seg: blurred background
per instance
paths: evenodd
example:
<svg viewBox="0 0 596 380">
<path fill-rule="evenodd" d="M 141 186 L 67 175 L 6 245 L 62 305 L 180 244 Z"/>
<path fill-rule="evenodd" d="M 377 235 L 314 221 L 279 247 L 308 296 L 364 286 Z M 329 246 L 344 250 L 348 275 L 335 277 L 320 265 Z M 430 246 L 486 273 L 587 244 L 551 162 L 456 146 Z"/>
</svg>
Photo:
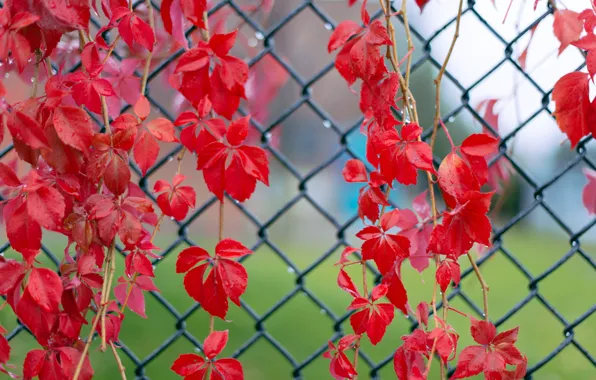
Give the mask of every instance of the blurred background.
<svg viewBox="0 0 596 380">
<path fill-rule="evenodd" d="M 232 306 L 228 322 L 216 321 L 216 329 L 230 329 L 230 341 L 224 355 L 238 354 L 248 379 L 328 379 L 328 361 L 321 357 L 327 341 L 339 331 L 352 331 L 345 317 L 350 298 L 335 285 L 338 268 L 333 266 L 345 244 L 360 246 L 354 235 L 364 225 L 356 217 L 359 185 L 345 183 L 340 173 L 346 161 L 355 156 L 364 160 L 365 139 L 359 130 L 361 119 L 357 97 L 333 67 L 334 54 L 327 53 L 327 42 L 335 25 L 345 19 L 360 21 L 359 4 L 348 9 L 347 0 L 241 0 L 217 2 L 209 21 L 213 32 L 240 30 L 233 54 L 245 58 L 252 65 L 243 112 L 253 114 L 252 143 L 263 143 L 268 150 L 271 165 L 270 188 L 258 183 L 255 195 L 242 205 L 226 199 L 225 234 L 253 247 L 255 253 L 244 262 L 249 274 L 249 287 L 243 298 L 245 309 Z M 589 228 L 595 222 L 581 204 L 581 193 L 586 181 L 581 170 L 595 159 L 593 140 L 584 145 L 580 153 L 571 150 L 551 115 L 550 91 L 558 78 L 580 67 L 584 57 L 572 46 L 558 56 L 558 43 L 552 31 L 553 17 L 544 0 L 533 10 L 534 0 L 515 0 L 504 22 L 509 0 L 467 2 L 458 40 L 442 86 L 442 116 L 457 144 L 466 136 L 489 127 L 507 141 L 503 154 L 493 158 L 490 187 L 498 191 L 491 214 L 496 234 L 494 247 L 474 250 L 490 289 L 490 317 L 504 329 L 520 326 L 519 348 L 527 355 L 536 379 L 596 379 L 596 268 L 596 231 Z M 208 317 L 188 297 L 174 268 L 177 253 L 193 242 L 212 251 L 217 233 L 218 207 L 204 185 L 194 157 L 186 155 L 182 172 L 197 190 L 197 209 L 181 225 L 166 219 L 155 243 L 165 251 L 155 270 L 159 295 L 147 295 L 147 320 L 127 311 L 120 338 L 127 348 L 123 359 L 129 378 L 176 379 L 169 368 L 178 354 L 197 351 L 193 342 L 202 341 L 208 330 Z M 415 32 L 411 86 L 423 127 L 431 129 L 434 110 L 434 78 L 447 52 L 454 30 L 457 0 L 431 0 L 421 14 L 414 0 L 407 2 L 410 22 Z M 165 34 L 158 18 L 159 49 L 153 64 L 155 73 L 148 86 L 151 99 L 162 106 L 152 115 L 172 118 L 189 107 L 166 82 L 176 64 L 167 61 L 178 49 Z M 390 357 L 412 325 L 408 318 L 397 314 L 384 341 L 375 348 L 364 345 L 365 360 L 359 361 L 359 378 L 395 378 Z M 483 301 L 480 286 L 474 276 L 466 276 L 450 304 L 458 309 L 475 315 Z M 404 277 L 412 307 L 432 297 L 433 273 L 420 274 L 405 264 Z M 147 177 L 133 179 L 149 192 L 157 179 L 170 179 L 177 169 L 172 145 L 163 144 L 160 163 Z M 5 83 L 12 101 L 26 99 L 32 73 L 17 74 L 4 64 Z M 113 357 L 93 346 L 91 356 L 99 380 L 119 377 Z M 391 196 L 398 208 L 411 208 L 411 199 L 427 187 L 422 176 L 417 186 L 397 187 Z M 23 330 L 11 340 L 14 352 L 11 362 L 20 365 L 27 351 L 37 343 Z M 460 349 L 471 343 L 468 320 L 453 313 L 448 320 L 461 335 Z M 67 242 L 61 237 L 44 232 L 45 248 L 60 260 Z M 136 81 L 122 82 L 123 63 L 115 58 L 112 82 L 127 87 Z M 401 58 L 407 53 L 403 24 L 394 16 Z M 589 0 L 558 2 L 559 6 L 579 11 L 591 6 Z M 0 323 L 10 330 L 17 326 L 10 309 L 0 311 Z M 119 46 L 117 56 L 130 60 L 144 60 L 143 56 Z M 78 39 L 62 41 L 60 53 L 77 51 Z M 435 154 L 441 158 L 450 148 L 441 132 Z M 114 116 L 127 103 L 116 98 L 110 106 Z M 369 0 L 370 15 L 379 15 L 378 2 Z M 75 54 L 64 59 L 65 68 L 75 65 Z M 15 159 L 9 151 L 2 160 Z M 141 3 L 136 11 L 147 12 Z M 470 265 L 462 260 L 462 270 Z M 53 265 L 47 255 L 44 262 Z"/>
</svg>

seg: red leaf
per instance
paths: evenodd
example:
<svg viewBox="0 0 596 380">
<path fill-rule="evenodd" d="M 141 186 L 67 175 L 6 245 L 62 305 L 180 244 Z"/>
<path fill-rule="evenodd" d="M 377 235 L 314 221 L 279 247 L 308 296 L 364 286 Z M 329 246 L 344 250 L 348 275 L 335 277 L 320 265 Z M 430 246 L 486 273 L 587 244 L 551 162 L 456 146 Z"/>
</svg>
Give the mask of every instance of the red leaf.
<svg viewBox="0 0 596 380">
<path fill-rule="evenodd" d="M 343 290 L 349 293 L 353 298 L 361 297 L 360 294 L 357 289 L 351 278 L 343 268 L 339 271 L 337 282 L 338 282 L 338 286 Z"/>
<path fill-rule="evenodd" d="M 158 156 L 160 148 L 154 137 L 147 131 L 142 131 L 138 139 L 135 144 L 133 152 L 136 163 L 138 164 L 144 176 L 148 169 L 153 166 Z"/>
<path fill-rule="evenodd" d="M 472 317 L 471 318 L 471 326 L 470 330 L 473 338 L 478 344 L 483 345 L 487 345 L 492 342 L 496 335 L 496 328 L 491 322 L 482 320 L 478 320 Z"/>
<path fill-rule="evenodd" d="M 8 239 L 13 249 L 22 254 L 27 263 L 32 263 L 41 248 L 41 240 L 42 234 L 40 225 L 30 217 L 27 211 L 27 204 L 22 202 L 18 199 L 14 199 L 4 206 L 3 211 L 3 216 L 5 221 L 10 221 L 6 226 L 6 231 Z"/>
<path fill-rule="evenodd" d="M 211 270 L 204 283 L 201 289 L 201 304 L 208 313 L 224 320 L 229 307 L 227 297 L 226 291 L 216 270 Z M 187 276 L 190 275 L 191 271 Z"/>
<path fill-rule="evenodd" d="M 439 267 L 436 272 L 436 278 L 437 282 L 440 286 L 442 292 L 445 292 L 452 280 L 457 287 L 460 279 L 460 268 L 458 263 L 448 260 L 444 260 Z"/>
<path fill-rule="evenodd" d="M 416 3 L 420 9 L 421 12 L 421 14 L 427 4 L 431 1 L 429 0 L 416 0 Z"/>
<path fill-rule="evenodd" d="M 115 151 L 105 170 L 104 177 L 104 182 L 109 190 L 116 195 L 120 195 L 125 192 L 128 188 L 131 176 L 130 170 L 126 161 L 118 154 Z"/>
<path fill-rule="evenodd" d="M 239 360 L 228 358 L 217 360 L 214 364 L 216 371 L 222 375 L 224 379 L 228 380 L 244 380 L 244 376 L 243 369 L 241 364 Z"/>
<path fill-rule="evenodd" d="M 583 23 L 579 18 L 579 14 L 573 11 L 567 10 L 556 10 L 554 14 L 553 30 L 555 35 L 560 42 L 559 53 L 560 55 L 568 45 L 578 40 L 583 29 Z"/>
<path fill-rule="evenodd" d="M 181 376 L 188 376 L 193 374 L 201 370 L 205 364 L 205 359 L 199 355 L 193 354 L 182 354 L 176 359 L 171 368 L 171 370 Z M 199 377 L 202 378 L 202 376 Z"/>
<path fill-rule="evenodd" d="M 0 295 L 7 295 L 22 279 L 22 277 L 25 272 L 24 265 L 14 260 L 7 260 L 5 261 L 0 261 Z"/>
<path fill-rule="evenodd" d="M 44 364 L 44 359 L 46 355 L 46 351 L 39 349 L 35 349 L 28 352 L 25 359 L 23 366 L 23 376 L 26 378 L 31 378 L 36 376 L 40 373 L 42 368 Z"/>
<path fill-rule="evenodd" d="M 513 344 L 517 341 L 519 329 L 519 327 L 515 327 L 517 328 L 512 329 L 502 332 L 495 336 L 492 343 L 496 345 L 505 344 Z"/>
<path fill-rule="evenodd" d="M 36 268 L 34 267 L 31 272 L 27 286 L 27 289 L 33 300 L 43 309 L 49 312 L 57 312 L 62 295 L 63 288 L 61 279 L 54 271 L 46 268 Z"/>
<path fill-rule="evenodd" d="M 231 258 L 239 258 L 249 254 L 252 254 L 253 252 L 239 242 L 232 239 L 227 238 L 222 240 L 216 245 L 215 249 L 216 255 L 230 259 Z"/>
<path fill-rule="evenodd" d="M 16 187 L 21 186 L 21 182 L 12 168 L 3 163 L 0 163 L 0 179 L 2 180 L 3 184 L 12 187 Z"/>
<path fill-rule="evenodd" d="M 146 124 L 147 128 L 155 138 L 161 141 L 168 142 L 177 142 L 178 140 L 175 136 L 175 132 L 174 125 L 168 120 L 164 118 L 157 118 Z"/>
<path fill-rule="evenodd" d="M 218 261 L 217 264 L 214 268 L 218 277 L 217 282 L 221 284 L 227 296 L 236 304 L 240 307 L 240 297 L 245 291 L 247 287 L 248 277 L 247 271 L 242 264 L 232 260 L 223 259 Z"/>
<path fill-rule="evenodd" d="M 328 52 L 331 52 L 337 49 L 346 43 L 349 39 L 362 30 L 362 28 L 359 24 L 355 22 L 350 20 L 346 20 L 341 22 L 335 29 L 330 37 L 328 44 Z"/>
<path fill-rule="evenodd" d="M 456 370 L 451 379 L 459 379 L 474 376 L 483 371 L 484 367 L 484 362 L 487 355 L 484 347 L 478 346 L 470 346 L 463 349 L 459 356 Z"/>
<path fill-rule="evenodd" d="M 428 326 L 429 306 L 425 301 L 421 301 L 416 308 L 416 317 L 419 323 L 420 324 L 425 326 L 426 327 Z"/>
<path fill-rule="evenodd" d="M 364 164 L 360 160 L 356 159 L 349 159 L 346 163 L 342 172 L 344 178 L 346 182 L 368 182 L 368 178 L 366 170 Z"/>
<path fill-rule="evenodd" d="M 134 283 L 130 289 L 130 293 L 126 302 L 128 290 L 130 286 L 128 282 L 122 282 L 114 288 L 114 294 L 117 300 L 122 304 L 126 303 L 127 307 L 132 311 L 144 318 L 148 318 L 145 312 L 145 298 L 142 290 Z M 125 281 L 122 277 L 119 281 Z"/>
<path fill-rule="evenodd" d="M 10 357 L 11 348 L 7 339 L 2 335 L 0 335 L 0 364 L 3 364 L 9 361 Z"/>
<path fill-rule="evenodd" d="M 571 148 L 575 147 L 581 138 L 589 134 L 594 120 L 594 112 L 590 103 L 589 96 L 589 76 L 581 72 L 573 72 L 566 75 L 559 79 L 554 86 L 552 97 L 556 104 L 556 109 L 554 113 L 558 125 L 562 132 L 566 134 L 571 143 Z"/>
<path fill-rule="evenodd" d="M 27 199 L 27 209 L 30 217 L 45 228 L 52 230 L 61 229 L 65 211 L 65 200 L 62 194 L 57 190 L 55 188 L 43 186 L 38 189 L 37 191 L 29 193 Z"/>
<path fill-rule="evenodd" d="M 447 210 L 444 214 L 443 223 L 435 227 L 431 235 L 431 240 L 429 246 L 429 251 L 442 254 L 453 255 L 457 257 L 467 252 L 472 246 L 474 242 L 488 246 L 490 245 L 490 236 L 492 228 L 490 221 L 486 215 L 490 207 L 490 200 L 494 192 L 486 193 L 474 192 L 470 192 L 463 196 L 457 207 L 449 213 Z"/>
<path fill-rule="evenodd" d="M 58 136 L 64 143 L 86 153 L 91 144 L 93 136 L 93 131 L 91 127 L 91 120 L 87 112 L 77 107 L 69 107 L 61 106 L 54 109 L 53 121 L 56 132 Z"/>
<path fill-rule="evenodd" d="M 16 314 L 21 321 L 33 334 L 40 344 L 47 345 L 48 339 L 50 337 L 50 333 L 56 321 L 57 314 L 43 309 L 39 305 L 33 298 L 29 290 L 28 286 L 23 293 L 16 307 Z"/>
<path fill-rule="evenodd" d="M 143 95 L 142 94 L 134 105 L 133 110 L 134 108 L 134 113 L 143 121 L 149 116 L 150 112 L 151 111 L 149 102 L 145 96 Z"/>
<path fill-rule="evenodd" d="M 392 321 L 394 317 L 394 305 L 387 303 L 382 303 L 380 304 L 376 304 L 376 310 L 372 310 L 368 324 L 367 334 L 372 344 L 375 345 L 381 341 L 385 333 L 388 326 Z"/>
<path fill-rule="evenodd" d="M 479 134 L 473 134 L 467 137 L 463 142 L 461 146 L 461 151 L 468 155 L 483 157 L 495 153 L 499 143 L 499 141 L 485 133 Z"/>
<path fill-rule="evenodd" d="M 179 255 L 176 264 L 176 273 L 184 273 L 188 271 L 197 264 L 202 261 L 207 260 L 211 257 L 208 252 L 202 248 L 198 247 L 191 247 L 182 251 Z"/>
<path fill-rule="evenodd" d="M 476 177 L 470 168 L 463 159 L 453 152 L 451 152 L 443 160 L 438 170 L 438 182 L 441 188 L 450 195 L 456 198 L 461 198 L 469 191 L 475 191 L 480 190 L 480 185 Z"/>
<path fill-rule="evenodd" d="M 215 331 L 211 332 L 204 342 L 203 352 L 204 352 L 206 357 L 211 360 L 216 356 L 220 354 L 225 347 L 228 341 L 228 330 L 223 331 Z"/>
</svg>

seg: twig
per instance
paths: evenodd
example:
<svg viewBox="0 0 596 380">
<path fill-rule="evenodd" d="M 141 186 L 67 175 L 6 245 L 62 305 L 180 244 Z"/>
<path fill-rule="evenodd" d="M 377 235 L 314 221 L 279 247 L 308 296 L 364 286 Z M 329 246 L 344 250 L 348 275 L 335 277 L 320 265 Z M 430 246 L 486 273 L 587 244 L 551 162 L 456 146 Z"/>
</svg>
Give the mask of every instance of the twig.
<svg viewBox="0 0 596 380">
<path fill-rule="evenodd" d="M 125 369 L 125 368 L 122 363 L 121 359 L 116 350 L 116 348 L 113 342 L 114 341 L 110 341 L 110 346 L 111 348 L 117 363 L 122 380 L 127 380 Z"/>
<path fill-rule="evenodd" d="M 484 279 L 483 275 L 482 275 L 480 270 L 472 256 L 468 250 L 467 256 L 480 283 L 482 288 L 484 308 L 484 319 L 489 322 L 489 316 L 488 297 L 489 287 Z"/>
<path fill-rule="evenodd" d="M 225 198 L 222 198 L 222 199 L 219 206 L 219 241 L 223 240 L 224 232 L 224 202 Z"/>
<path fill-rule="evenodd" d="M 458 14 L 457 14 L 455 30 L 447 55 L 443 63 L 437 76 L 434 81 L 436 90 L 435 99 L 435 112 L 433 125 L 433 129 L 430 146 L 432 151 L 436 141 L 437 132 L 439 124 L 439 120 L 441 116 L 441 84 L 443 76 L 445 72 L 456 43 L 456 42 L 459 37 L 459 33 L 463 8 L 463 0 L 459 0 Z"/>
<path fill-rule="evenodd" d="M 142 80 L 141 85 L 141 95 L 145 94 L 149 73 L 151 63 L 152 55 L 152 51 L 149 51 L 145 62 Z M 155 24 L 154 16 L 153 7 L 150 0 L 146 1 L 148 12 L 149 24 L 154 34 L 155 42 L 157 37 L 155 31 L 156 31 Z M 132 4 L 132 0 L 131 0 L 130 4 Z"/>
<path fill-rule="evenodd" d="M 113 280 L 115 272 L 115 237 L 107 252 L 108 259 L 107 266 L 105 270 L 104 283 L 106 282 L 106 274 L 107 276 L 107 284 L 105 288 L 105 293 L 102 293 L 101 303 L 103 308 L 101 315 L 101 320 L 102 338 L 100 347 L 101 351 L 105 351 L 107 347 L 106 342 L 106 322 L 107 304 L 109 303 L 109 299 Z"/>
<path fill-rule="evenodd" d="M 41 53 L 39 49 L 36 52 L 36 62 L 34 66 L 34 75 L 32 79 L 33 81 L 33 85 L 32 89 L 31 98 L 36 98 L 38 89 L 39 75 L 39 66 L 41 62 Z"/>
<path fill-rule="evenodd" d="M 95 318 L 90 330 L 84 347 L 80 358 L 74 373 L 73 380 L 77 380 L 80 374 L 91 343 L 94 334 L 100 319 L 100 313 L 104 306 L 100 306 L 100 308 Z"/>
</svg>

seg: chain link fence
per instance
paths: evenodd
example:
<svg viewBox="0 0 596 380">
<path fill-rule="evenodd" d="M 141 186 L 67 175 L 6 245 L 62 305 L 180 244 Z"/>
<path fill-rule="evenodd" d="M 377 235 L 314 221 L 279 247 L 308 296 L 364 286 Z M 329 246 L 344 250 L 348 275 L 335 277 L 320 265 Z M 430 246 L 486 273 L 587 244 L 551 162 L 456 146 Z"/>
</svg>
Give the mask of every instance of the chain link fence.
<svg viewBox="0 0 596 380">
<path fill-rule="evenodd" d="M 311 0 L 278 1 L 269 20 L 258 17 L 258 8 L 247 7 L 248 2 L 229 0 L 216 3 L 209 12 L 213 20 L 220 15 L 234 19 L 247 40 L 251 68 L 268 59 L 276 70 L 264 74 L 283 76 L 283 89 L 270 99 L 275 110 L 263 117 L 252 118 L 253 133 L 269 153 L 272 169 L 272 192 L 260 198 L 258 187 L 255 201 L 241 204 L 226 200 L 228 236 L 246 235 L 256 253 L 245 261 L 249 271 L 249 290 L 243 301 L 243 309 L 232 316 L 232 324 L 217 324 L 217 328 L 229 328 L 238 338 L 229 354 L 247 363 L 247 378 L 311 379 L 326 378 L 321 358 L 328 342 L 350 332 L 346 302 L 340 303 L 324 290 L 335 286 L 333 263 L 345 245 L 353 245 L 352 234 L 360 222 L 354 209 L 338 211 L 339 193 L 353 194 L 344 201 L 355 204 L 357 188 L 345 187 L 337 173 L 347 158 L 364 156 L 356 141 L 362 119 L 349 120 L 342 114 L 358 115 L 356 102 L 342 104 L 346 90 L 334 72 L 333 58 L 324 51 L 331 30 L 344 18 L 358 19 L 356 6 L 347 12 L 347 1 L 336 2 Z M 544 282 L 572 260 L 591 288 L 575 288 L 573 292 L 595 293 L 596 265 L 594 250 L 583 241 L 596 220 L 572 226 L 549 203 L 546 194 L 580 167 L 596 168 L 589 155 L 590 137 L 579 143 L 574 153 L 564 153 L 565 164 L 549 171 L 548 178 L 533 175 L 511 150 L 514 140 L 538 118 L 544 126 L 553 109 L 549 99 L 552 89 L 539 83 L 520 59 L 520 48 L 533 35 L 536 26 L 552 17 L 553 10 L 542 3 L 533 14 L 533 21 L 522 25 L 516 35 L 503 35 L 477 3 L 469 0 L 464 8 L 462 34 L 489 34 L 501 58 L 473 80 L 461 80 L 452 68 L 464 64 L 456 59 L 444 75 L 449 98 L 442 117 L 447 125 L 456 124 L 462 114 L 502 138 L 501 150 L 490 165 L 506 164 L 511 175 L 529 198 L 508 213 L 500 213 L 493 235 L 493 245 L 479 257 L 480 268 L 489 271 L 488 281 L 501 277 L 511 278 L 511 283 L 500 291 L 498 282 L 491 290 L 491 301 L 499 304 L 490 315 L 497 326 L 521 323 L 521 336 L 535 324 L 553 336 L 554 346 L 529 355 L 527 378 L 547 378 L 549 362 L 573 356 L 572 364 L 580 361 L 585 374 L 596 376 L 595 320 L 596 300 L 589 293 L 571 314 L 559 310 L 561 303 L 552 303 L 542 291 Z M 138 379 L 176 378 L 167 368 L 178 354 L 200 347 L 206 332 L 193 326 L 207 323 L 200 316 L 200 304 L 189 304 L 179 279 L 175 290 L 150 293 L 147 323 L 127 316 L 123 332 L 121 341 L 127 372 Z M 473 93 L 506 66 L 538 94 L 540 106 L 521 118 L 504 133 L 475 106 Z M 158 243 L 163 249 L 161 260 L 155 260 L 157 284 L 161 288 L 175 276 L 171 264 L 179 251 L 189 245 L 204 245 L 196 237 L 208 239 L 209 233 L 198 232 L 197 221 L 209 232 L 217 200 L 206 195 L 192 215 L 182 222 L 169 221 Z M 412 64 L 413 90 L 420 106 L 430 110 L 435 101 L 416 86 L 423 79 L 432 85 L 432 75 L 441 67 L 442 57 L 433 49 L 452 37 L 455 12 L 445 22 L 428 29 L 428 23 L 438 21 L 411 15 L 416 48 Z M 516 243 L 515 250 L 506 244 L 508 235 L 537 211 L 560 231 L 559 238 L 565 250 L 551 247 L 556 260 L 531 268 L 517 255 L 530 248 Z M 164 94 L 163 79 L 183 50 L 156 59 L 149 77 L 148 99 L 159 112 L 173 121 L 172 98 Z M 400 344 L 398 332 L 383 348 L 362 348 L 359 378 L 392 378 L 392 350 Z M 447 295 L 450 303 L 481 316 L 480 289 L 470 267 L 462 273 L 462 284 Z M 158 179 L 171 177 L 180 147 L 164 152 L 155 165 L 145 176 L 131 163 L 139 185 L 152 200 L 152 184 Z M 310 240 L 309 233 L 325 238 L 306 247 L 312 251 L 295 254 L 298 249 L 280 237 L 294 228 L 301 231 L 302 240 Z M 22 326 L 17 323 L 8 338 L 24 352 L 35 345 Z M 111 378 L 112 356 L 91 352 L 98 377 Z M 58 266 L 61 246 L 46 238 L 42 252 Z M 392 323 L 402 334 L 416 327 L 415 318 L 397 319 Z M 291 213 L 297 204 L 305 206 L 317 221 Z M 408 207 L 405 189 L 398 188 L 395 206 Z M 259 366 L 267 367 L 270 361 L 280 361 L 278 372 L 259 373 Z M 269 322 L 279 314 L 291 318 L 272 329 Z M 199 173 L 192 174 L 192 158 L 186 157 L 187 177 L 200 178 Z M 315 38 L 304 43 L 304 28 L 315 29 Z M 491 276 L 490 268 L 497 259 L 504 270 Z M 287 286 L 277 285 L 275 271 L 280 268 Z M 293 160 L 297 150 L 306 150 L 307 161 Z M 292 339 L 310 342 L 295 352 Z M 243 104 L 240 114 L 255 113 L 250 104 Z M 539 334 L 524 347 L 542 345 Z M 5 159 L 10 158 L 12 147 L 7 146 L 0 155 Z M 429 122 L 423 137 L 429 140 L 433 122 Z M 531 317 L 516 318 L 532 305 Z M 457 332 L 467 336 L 467 323 L 463 323 Z M 564 277 L 558 285 L 563 293 L 568 285 Z M 398 14 L 394 19 L 399 33 L 402 20 Z M 143 13 L 144 2 L 137 2 L 134 6 Z M 258 255 L 266 250 L 268 259 L 259 260 Z M 320 151 L 310 156 L 310 144 Z M 328 78 L 335 76 L 337 85 L 331 85 Z M 475 29 L 468 29 L 465 23 L 476 23 Z M 580 196 L 567 202 L 580 204 Z M 324 331 L 313 332 L 311 323 Z M 412 13 L 419 12 L 412 1 Z M 300 303 L 287 311 L 288 304 Z M 329 269 L 317 274 L 323 265 Z M 471 58 L 465 65 L 476 65 Z M 582 187 L 569 181 L 567 186 Z M 382 16 L 378 8 L 373 17 Z M 332 188 L 322 192 L 321 185 Z M 314 50 L 318 57 L 306 54 Z M 1 251 L 10 251 L 6 243 Z M 539 306 L 541 315 L 533 315 Z M 152 5 L 159 12 L 159 2 Z M 310 115 L 294 117 L 301 112 Z M 113 55 L 122 60 L 117 50 Z M 538 322 L 548 318 L 549 324 Z"/>
</svg>

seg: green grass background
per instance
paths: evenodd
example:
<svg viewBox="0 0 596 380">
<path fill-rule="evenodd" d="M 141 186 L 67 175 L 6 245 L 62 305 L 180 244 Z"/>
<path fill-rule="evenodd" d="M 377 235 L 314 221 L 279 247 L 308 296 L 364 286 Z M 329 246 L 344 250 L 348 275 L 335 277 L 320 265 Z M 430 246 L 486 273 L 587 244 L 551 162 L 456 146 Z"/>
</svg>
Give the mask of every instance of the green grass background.
<svg viewBox="0 0 596 380">
<path fill-rule="evenodd" d="M 145 375 L 153 379 L 177 379 L 169 369 L 178 354 L 195 351 L 192 345 L 183 335 L 162 352 L 155 355 L 154 350 L 176 333 L 176 320 L 153 296 L 147 296 L 147 320 L 127 311 L 120 337 L 140 360 L 155 356 L 145 367 Z M 262 323 L 268 334 L 280 344 L 300 363 L 325 344 L 333 332 L 333 321 L 305 293 L 299 292 Z M 596 272 L 578 255 L 574 255 L 561 267 L 538 284 L 539 294 L 549 301 L 567 321 L 572 322 L 596 303 Z M 296 286 L 296 275 L 269 248 L 263 247 L 244 263 L 249 273 L 249 287 L 243 298 L 259 316 L 264 314 Z M 530 365 L 536 364 L 558 346 L 565 338 L 562 324 L 535 298 L 513 315 L 499 330 L 520 326 L 519 347 L 528 356 Z M 528 280 L 500 251 L 482 266 L 482 271 L 490 287 L 490 317 L 497 320 L 528 295 Z M 571 248 L 565 239 L 523 230 L 508 232 L 503 238 L 504 246 L 536 277 L 552 265 Z M 240 356 L 247 379 L 292 379 L 292 364 L 266 340 L 261 338 Z M 303 281 L 305 287 L 329 307 L 335 315 L 342 315 L 351 298 L 336 287 L 338 251 L 306 276 Z M 596 379 L 596 368 L 571 344 L 535 374 L 536 379 Z M 181 247 L 161 261 L 156 268 L 156 283 L 164 297 L 182 314 L 193 304 L 182 287 L 182 276 L 174 273 L 176 253 L 186 247 Z M 223 355 L 229 355 L 255 334 L 255 320 L 245 311 L 232 305 L 226 322 L 217 320 L 215 329 L 230 329 L 230 340 Z M 385 338 L 377 347 L 364 346 L 363 350 L 375 361 L 384 360 L 400 343 L 400 337 L 408 332 L 410 323 L 403 315 L 397 314 Z M 422 300 L 430 300 L 433 282 L 431 270 L 422 277 L 405 263 L 404 277 L 412 307 Z M 114 359 L 110 351 L 103 353 L 98 350 L 98 342 L 93 342 L 91 356 L 97 379 L 119 379 Z M 574 337 L 592 356 L 596 356 L 596 312 L 574 329 Z M 37 345 L 28 333 L 21 333 L 10 342 L 14 349 L 10 362 L 20 367 L 27 351 Z M 208 331 L 208 317 L 200 309 L 186 320 L 187 331 L 201 341 Z M 328 361 L 319 357 L 301 371 L 302 379 L 328 379 Z M 294 246 L 288 253 L 300 268 L 305 268 L 324 252 Z M 461 335 L 459 350 L 472 343 L 467 319 L 452 312 L 448 320 Z M 482 304 L 481 288 L 472 274 L 462 281 L 463 290 L 478 305 Z M 8 306 L 0 314 L 0 323 L 9 330 L 15 327 L 15 320 Z M 135 366 L 125 354 L 121 353 L 129 380 L 135 377 Z M 458 296 L 451 305 L 467 313 L 473 311 Z M 369 379 L 369 369 L 361 359 L 359 367 L 360 379 Z M 381 378 L 395 378 L 390 362 L 380 373 Z M 596 250 L 593 246 L 581 246 L 586 253 L 594 257 Z M 61 252 L 57 242 L 48 246 L 54 252 Z M 463 269 L 469 267 L 463 257 L 461 261 Z M 347 321 L 344 331 L 350 331 Z"/>
</svg>

